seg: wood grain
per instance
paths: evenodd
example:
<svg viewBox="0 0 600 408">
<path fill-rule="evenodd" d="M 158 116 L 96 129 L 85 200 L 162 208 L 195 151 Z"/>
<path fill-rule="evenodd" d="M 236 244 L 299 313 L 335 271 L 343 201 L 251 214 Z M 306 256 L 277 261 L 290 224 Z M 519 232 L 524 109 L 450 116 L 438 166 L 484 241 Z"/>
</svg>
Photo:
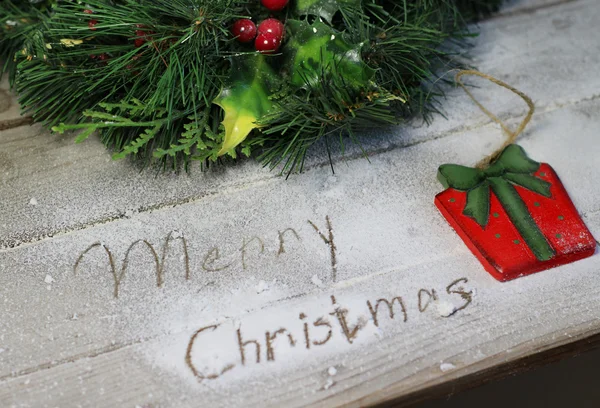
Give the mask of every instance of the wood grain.
<svg viewBox="0 0 600 408">
<path fill-rule="evenodd" d="M 512 376 L 527 372 L 569 358 L 579 356 L 587 352 L 600 348 L 600 333 L 586 332 L 580 339 L 542 351 L 538 350 L 533 354 L 514 361 L 497 364 L 491 364 L 490 368 L 469 374 L 451 381 L 427 388 L 422 391 L 400 397 L 396 399 L 392 398 L 386 402 L 376 404 L 377 408 L 396 407 L 410 407 L 415 406 L 424 401 L 439 398 L 450 397 L 455 394 Z"/>
<path fill-rule="evenodd" d="M 195 169 L 191 175 L 180 176 L 160 173 L 153 177 L 147 177 L 127 161 L 113 162 L 97 139 L 90 139 L 83 145 L 73 145 L 73 136 L 50 136 L 36 129 L 19 128 L 0 132 L 0 150 L 6 163 L 0 184 L 0 196 L 16 195 L 11 203 L 0 208 L 0 217 L 7 221 L 0 239 L 0 247 L 13 247 L 54 235 L 122 218 L 127 214 L 158 209 L 202 199 L 226 191 L 243 189 L 250 185 L 277 182 L 277 174 L 263 169 L 256 163 L 249 161 L 203 173 Z M 595 27 L 600 23 L 600 13 L 592 0 L 579 0 L 549 7 L 555 2 L 533 2 L 528 12 L 481 23 L 481 33 L 471 53 L 478 68 L 497 77 L 534 96 L 539 112 L 549 111 L 598 96 L 600 78 L 586 74 L 600 70 L 600 61 L 595 38 Z M 364 150 L 373 154 L 459 134 L 487 124 L 489 120 L 471 105 L 460 90 L 449 90 L 444 106 L 447 119 L 439 118 L 428 127 L 419 119 L 409 125 L 385 132 L 375 132 L 364 139 Z M 497 92 L 490 83 L 480 82 L 477 94 L 481 101 L 503 119 L 521 117 L 526 108 L 509 93 Z M 328 164 L 327 156 L 314 150 L 307 163 L 308 169 Z M 352 147 L 342 156 L 333 157 L 341 169 L 345 160 L 361 156 L 362 152 L 358 147 Z M 61 205 L 62 211 L 56 214 L 54 205 L 31 207 L 26 205 L 32 197 L 39 202 Z"/>
<path fill-rule="evenodd" d="M 471 165 L 501 142 L 502 135 L 457 92 L 449 95 L 450 120 L 437 120 L 431 128 L 403 128 L 394 135 L 381 135 L 370 141 L 370 163 L 351 152 L 333 177 L 321 156 L 315 155 L 306 174 L 285 181 L 249 162 L 190 176 L 140 173 L 126 162 L 114 163 L 96 140 L 74 147 L 69 136 L 47 135 L 36 126 L 0 131 L 0 239 L 4 248 L 0 253 L 0 406 L 164 407 L 231 406 L 268 407 L 306 407 L 410 404 L 434 395 L 452 392 L 597 345 L 600 328 L 600 256 L 502 284 L 491 279 L 435 209 L 432 198 L 443 189 L 435 179 L 435 168 L 446 161 Z M 551 6 L 536 2 L 525 11 L 482 23 L 483 36 L 473 53 L 482 67 L 536 98 L 540 110 L 520 142 L 533 158 L 553 165 L 594 236 L 600 236 L 600 207 L 597 163 L 600 122 L 600 79 L 577 76 L 599 66 L 596 41 L 588 36 L 600 17 L 594 1 L 579 0 Z M 484 88 L 485 103 L 514 125 L 524 109 Z M 189 363 L 208 377 L 232 362 L 234 368 L 213 380 L 198 381 Z M 253 343 L 248 343 L 243 365 L 238 342 L 240 338 L 260 344 L 260 363 L 256 363 Z M 207 331 L 190 343 L 201 328 L 219 325 Z M 393 319 L 385 302 L 395 307 Z M 108 250 L 116 267 L 111 269 Z"/>
<path fill-rule="evenodd" d="M 18 103 L 17 98 L 10 90 L 9 87 L 8 79 L 5 75 L 0 82 L 0 130 L 1 130 L 22 125 L 23 119 L 20 114 L 20 107 Z"/>
</svg>

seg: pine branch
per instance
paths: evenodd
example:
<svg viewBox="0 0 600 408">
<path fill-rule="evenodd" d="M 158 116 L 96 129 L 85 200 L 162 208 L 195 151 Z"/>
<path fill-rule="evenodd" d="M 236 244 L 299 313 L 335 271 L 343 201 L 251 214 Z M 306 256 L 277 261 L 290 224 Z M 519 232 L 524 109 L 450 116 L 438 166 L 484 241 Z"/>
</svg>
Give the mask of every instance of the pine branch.
<svg viewBox="0 0 600 408">
<path fill-rule="evenodd" d="M 97 132 L 116 158 L 133 157 L 148 164 L 157 161 L 164 166 L 188 165 L 193 159 L 205 163 L 219 161 L 227 131 L 221 124 L 225 113 L 217 104 L 229 90 L 234 73 L 232 63 L 252 54 L 248 47 L 235 40 L 230 31 L 231 23 L 243 17 L 258 21 L 271 16 L 256 0 L 88 0 L 82 2 L 48 0 L 36 3 L 13 0 L 5 0 L 0 3 L 0 55 L 18 93 L 24 112 L 55 131 L 78 130 L 78 143 Z M 301 171 L 307 153 L 318 141 L 324 141 L 329 155 L 334 144 L 345 150 L 344 139 L 359 144 L 361 130 L 390 126 L 414 115 L 423 115 L 428 121 L 430 113 L 438 113 L 443 90 L 436 72 L 459 66 L 453 54 L 464 48 L 463 40 L 473 35 L 466 30 L 466 22 L 495 11 L 502 0 L 317 0 L 329 13 L 319 27 L 318 41 L 297 42 L 295 36 L 313 34 L 304 28 L 320 21 L 314 11 L 299 12 L 294 1 L 279 16 L 288 26 L 287 43 L 281 54 L 268 58 L 269 70 L 277 73 L 275 80 L 233 84 L 239 87 L 263 87 L 253 94 L 269 93 L 268 99 L 251 102 L 246 95 L 228 103 L 243 112 L 249 102 L 271 107 L 265 116 L 257 118 L 258 127 L 238 147 L 227 152 L 231 156 L 256 154 L 266 165 L 286 172 Z M 320 43 L 328 41 L 332 44 L 319 49 Z"/>
<path fill-rule="evenodd" d="M 0 6 L 0 61 L 4 62 L 0 73 L 0 77 L 4 74 L 8 74 L 10 83 L 12 87 L 16 78 L 16 72 L 17 68 L 16 59 L 17 54 L 30 47 L 30 39 L 34 32 L 38 29 L 39 25 L 51 6 L 54 4 L 54 0 L 49 0 L 33 2 L 25 2 L 18 0 L 4 0 Z"/>
</svg>

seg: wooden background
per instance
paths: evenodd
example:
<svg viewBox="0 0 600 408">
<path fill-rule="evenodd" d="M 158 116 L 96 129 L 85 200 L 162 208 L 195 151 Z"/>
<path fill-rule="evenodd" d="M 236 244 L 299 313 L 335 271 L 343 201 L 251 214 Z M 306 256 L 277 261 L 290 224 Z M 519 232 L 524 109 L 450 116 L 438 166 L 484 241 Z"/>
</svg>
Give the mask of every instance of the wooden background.
<svg viewBox="0 0 600 408">
<path fill-rule="evenodd" d="M 19 107 L 3 83 L 0 96 L 0 406 L 34 407 L 363 406 L 395 400 L 408 403 L 434 390 L 450 391 L 475 379 L 485 379 L 523 359 L 551 355 L 553 350 L 600 334 L 600 256 L 504 284 L 493 281 L 437 212 L 432 199 L 441 189 L 435 177 L 438 165 L 448 162 L 471 165 L 502 142 L 501 132 L 457 89 L 450 89 L 444 105 L 447 119 L 438 116 L 430 127 L 417 120 L 388 134 L 374 134 L 365 140 L 369 161 L 355 148 L 336 158 L 336 175 L 332 175 L 325 155 L 312 153 L 305 173 L 286 180 L 250 161 L 187 175 L 142 172 L 127 161 L 115 162 L 94 137 L 82 145 L 73 145 L 73 135 L 54 135 L 19 121 Z M 478 69 L 501 79 L 532 96 L 538 110 L 520 143 L 534 159 L 553 164 L 593 234 L 600 236 L 599 158 L 600 154 L 600 40 L 600 4 L 595 0 L 554 1 L 526 0 L 510 3 L 500 14 L 482 23 L 471 55 Z M 478 99 L 514 126 L 527 110 L 513 94 L 474 79 Z M 380 299 L 396 300 L 393 319 L 382 302 L 374 319 L 372 310 Z M 249 343 L 240 350 L 238 336 Z"/>
</svg>

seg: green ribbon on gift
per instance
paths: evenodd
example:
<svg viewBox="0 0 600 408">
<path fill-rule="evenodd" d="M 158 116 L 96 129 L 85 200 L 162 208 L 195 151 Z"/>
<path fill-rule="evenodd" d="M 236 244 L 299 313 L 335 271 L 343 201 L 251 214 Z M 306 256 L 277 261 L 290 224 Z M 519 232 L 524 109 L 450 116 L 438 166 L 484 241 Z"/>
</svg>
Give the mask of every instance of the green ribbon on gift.
<svg viewBox="0 0 600 408">
<path fill-rule="evenodd" d="M 545 261 L 554 257 L 555 253 L 529 212 L 526 205 L 514 187 L 519 186 L 548 198 L 552 197 L 550 189 L 551 183 L 534 176 L 541 164 L 530 159 L 519 145 L 511 144 L 506 147 L 494 162 L 484 169 L 474 168 L 452 164 L 441 165 L 438 172 L 438 178 L 445 188 L 451 188 L 468 193 L 463 214 L 475 220 L 484 230 L 489 221 L 490 211 L 490 190 L 495 194 L 510 219 L 526 243 L 538 260 Z"/>
</svg>

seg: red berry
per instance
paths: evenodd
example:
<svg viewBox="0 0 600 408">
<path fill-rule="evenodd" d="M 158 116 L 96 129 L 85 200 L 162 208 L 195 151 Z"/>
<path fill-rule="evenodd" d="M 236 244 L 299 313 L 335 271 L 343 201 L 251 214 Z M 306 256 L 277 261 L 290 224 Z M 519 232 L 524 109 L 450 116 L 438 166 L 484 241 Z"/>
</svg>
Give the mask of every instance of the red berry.
<svg viewBox="0 0 600 408">
<path fill-rule="evenodd" d="M 90 30 L 95 31 L 98 29 L 95 27 L 98 23 L 98 21 L 94 19 L 95 20 L 91 20 L 88 22 L 88 26 Z"/>
<path fill-rule="evenodd" d="M 93 11 L 89 9 L 85 9 L 83 12 L 86 14 L 93 14 Z"/>
<path fill-rule="evenodd" d="M 286 4 L 287 6 L 289 0 L 261 0 L 263 5 L 263 6 L 272 11 L 279 11 L 286 7 Z"/>
<path fill-rule="evenodd" d="M 100 55 L 99 54 L 98 58 L 100 61 L 100 65 L 105 66 L 108 64 L 108 59 L 109 61 L 110 57 L 108 54 L 104 53 Z"/>
<path fill-rule="evenodd" d="M 278 38 L 283 39 L 285 28 L 283 23 L 277 19 L 273 18 L 269 18 L 261 22 L 258 27 L 258 34 L 265 33 L 271 33 L 278 37 Z"/>
<path fill-rule="evenodd" d="M 146 31 L 141 29 L 145 29 L 149 28 L 145 26 L 140 24 L 136 24 L 136 27 L 139 29 L 134 31 L 137 37 L 134 40 L 135 47 L 139 48 L 149 41 L 152 41 L 153 39 L 152 35 L 155 34 L 153 31 Z"/>
<path fill-rule="evenodd" d="M 254 22 L 248 19 L 240 19 L 235 22 L 232 28 L 232 33 L 240 42 L 245 43 L 250 42 L 255 39 L 257 32 L 257 28 Z"/>
<path fill-rule="evenodd" d="M 256 38 L 255 42 L 255 46 L 256 50 L 262 53 L 270 53 L 274 52 L 278 50 L 281 44 L 281 38 L 276 36 L 272 33 L 267 32 L 265 33 L 260 33 Z"/>
</svg>

